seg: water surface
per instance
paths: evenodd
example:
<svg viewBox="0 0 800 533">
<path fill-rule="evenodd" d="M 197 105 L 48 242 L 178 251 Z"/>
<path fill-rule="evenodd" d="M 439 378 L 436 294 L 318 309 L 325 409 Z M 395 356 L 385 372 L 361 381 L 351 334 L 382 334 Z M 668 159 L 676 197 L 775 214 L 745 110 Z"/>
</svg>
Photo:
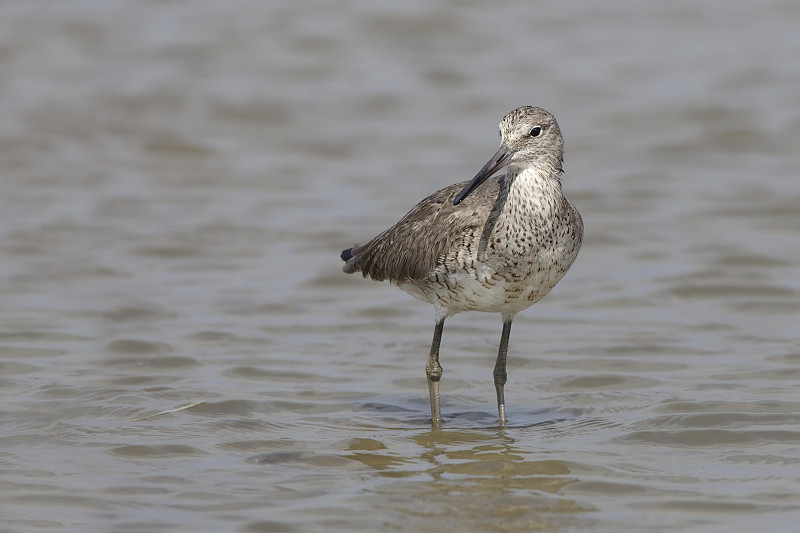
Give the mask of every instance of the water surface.
<svg viewBox="0 0 800 533">
<path fill-rule="evenodd" d="M 0 528 L 4 531 L 637 531 L 795 531 L 800 515 L 797 481 L 800 470 L 800 275 L 800 158 L 800 38 L 795 28 L 800 7 L 790 2 L 684 2 L 634 7 L 622 2 L 564 4 L 428 2 L 131 2 L 7 2 L 0 7 L 0 306 Z M 498 146 L 497 122 L 519 105 L 541 105 L 556 115 L 566 138 L 565 190 L 583 214 L 587 236 L 576 265 L 548 298 L 516 317 L 509 355 L 508 428 L 497 429 L 492 372 L 500 331 L 500 316 L 472 313 L 448 320 L 442 345 L 444 430 L 431 432 L 424 367 L 433 327 L 433 310 L 392 287 L 341 274 L 338 252 L 390 226 L 424 195 L 473 175 Z"/>
</svg>

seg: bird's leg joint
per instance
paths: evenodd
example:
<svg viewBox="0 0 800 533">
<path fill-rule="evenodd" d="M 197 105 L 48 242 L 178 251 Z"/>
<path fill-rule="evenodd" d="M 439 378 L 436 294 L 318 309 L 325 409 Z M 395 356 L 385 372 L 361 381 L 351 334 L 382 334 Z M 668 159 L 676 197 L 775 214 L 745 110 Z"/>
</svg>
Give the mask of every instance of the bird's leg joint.
<svg viewBox="0 0 800 533">
<path fill-rule="evenodd" d="M 428 378 L 432 381 L 438 382 L 441 378 L 443 373 L 443 369 L 438 361 L 434 359 L 429 359 L 426 365 L 426 374 Z"/>
</svg>

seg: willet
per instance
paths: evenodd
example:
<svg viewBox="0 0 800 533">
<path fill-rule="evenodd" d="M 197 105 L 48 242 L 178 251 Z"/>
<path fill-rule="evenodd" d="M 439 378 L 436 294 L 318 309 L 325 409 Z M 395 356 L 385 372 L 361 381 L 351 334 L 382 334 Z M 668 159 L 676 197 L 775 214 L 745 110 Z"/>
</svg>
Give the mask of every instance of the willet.
<svg viewBox="0 0 800 533">
<path fill-rule="evenodd" d="M 378 281 L 387 280 L 418 299 L 433 304 L 436 320 L 432 344 L 426 366 L 433 427 L 441 427 L 439 388 L 442 370 L 439 360 L 439 348 L 445 319 L 463 311 L 502 313 L 503 327 L 494 373 L 500 426 L 506 423 L 504 388 L 507 379 L 506 362 L 510 330 L 514 316 L 546 296 L 574 262 L 582 242 L 583 226 L 580 214 L 562 192 L 563 137 L 553 115 L 541 108 L 525 106 L 510 112 L 500 123 L 501 144 L 499 149 L 471 181 L 454 184 L 437 191 L 420 202 L 397 223 L 365 244 L 359 244 L 341 252 L 345 273 L 362 272 L 363 276 Z M 503 175 L 488 179 L 504 166 L 508 171 Z"/>
</svg>

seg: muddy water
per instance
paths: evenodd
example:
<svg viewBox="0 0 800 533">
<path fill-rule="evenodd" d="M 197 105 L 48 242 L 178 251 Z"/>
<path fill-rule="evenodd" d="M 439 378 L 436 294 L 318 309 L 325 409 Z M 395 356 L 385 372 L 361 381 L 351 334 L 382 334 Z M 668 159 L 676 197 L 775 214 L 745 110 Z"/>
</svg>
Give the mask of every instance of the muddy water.
<svg viewBox="0 0 800 533">
<path fill-rule="evenodd" d="M 800 158 L 800 43 L 797 5 L 783 2 L 677 2 L 649 7 L 617 2 L 540 6 L 510 1 L 485 6 L 450 2 L 403 2 L 401 7 L 365 2 L 13 2 L 0 5 L 0 454 L 0 528 L 4 531 L 796 531 L 798 522 L 800 333 Z M 430 431 L 424 363 L 432 331 L 433 310 L 394 289 L 340 273 L 339 250 L 385 229 L 428 192 L 472 176 L 497 146 L 496 124 L 506 111 L 523 104 L 543 106 L 557 115 L 568 145 L 564 188 L 583 214 L 587 232 L 579 260 L 551 296 L 516 318 L 511 341 L 507 394 L 509 428 L 497 429 L 491 373 L 500 332 L 499 316 L 466 313 L 448 321 L 442 346 L 444 430 Z"/>
</svg>

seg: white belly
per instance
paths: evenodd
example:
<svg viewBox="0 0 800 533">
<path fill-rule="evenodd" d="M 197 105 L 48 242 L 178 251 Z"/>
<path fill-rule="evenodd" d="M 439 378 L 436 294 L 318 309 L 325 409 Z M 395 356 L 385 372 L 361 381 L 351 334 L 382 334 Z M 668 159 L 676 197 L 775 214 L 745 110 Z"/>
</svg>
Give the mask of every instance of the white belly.
<svg viewBox="0 0 800 533">
<path fill-rule="evenodd" d="M 437 309 L 437 314 L 448 316 L 465 311 L 476 311 L 514 314 L 532 305 L 548 294 L 567 270 L 554 267 L 539 270 L 537 266 L 525 275 L 509 279 L 496 273 L 459 271 L 454 273 L 438 273 L 429 280 L 399 283 L 398 287 L 418 299 L 433 304 Z"/>
</svg>

